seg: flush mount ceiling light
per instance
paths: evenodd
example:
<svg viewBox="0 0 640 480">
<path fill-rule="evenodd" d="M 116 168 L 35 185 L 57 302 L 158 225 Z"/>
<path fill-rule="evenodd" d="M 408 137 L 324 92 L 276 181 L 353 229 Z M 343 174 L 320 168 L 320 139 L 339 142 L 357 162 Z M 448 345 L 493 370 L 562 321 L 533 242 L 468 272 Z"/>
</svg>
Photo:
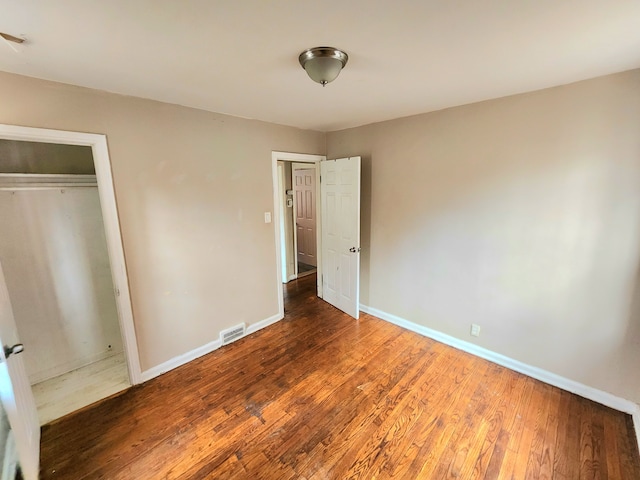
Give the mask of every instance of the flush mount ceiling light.
<svg viewBox="0 0 640 480">
<path fill-rule="evenodd" d="M 4 32 L 0 32 L 0 43 L 3 42 L 8 46 L 15 52 L 17 53 L 20 51 L 13 44 L 21 44 L 25 42 L 25 39 Z"/>
<path fill-rule="evenodd" d="M 9 42 L 11 42 L 19 44 L 23 43 L 26 39 L 18 37 L 2 32 L 0 32 L 0 37 L 5 40 Z"/>
<path fill-rule="evenodd" d="M 324 86 L 337 78 L 341 70 L 347 64 L 348 56 L 344 51 L 331 47 L 316 47 L 303 51 L 299 57 L 299 62 L 312 80 Z"/>
</svg>

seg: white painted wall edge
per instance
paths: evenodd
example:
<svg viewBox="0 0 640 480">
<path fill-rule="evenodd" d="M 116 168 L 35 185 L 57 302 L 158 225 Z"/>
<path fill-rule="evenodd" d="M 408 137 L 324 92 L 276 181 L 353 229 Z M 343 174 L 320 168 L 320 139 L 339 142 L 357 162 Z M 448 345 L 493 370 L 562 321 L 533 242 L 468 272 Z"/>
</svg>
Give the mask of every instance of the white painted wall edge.
<svg viewBox="0 0 640 480">
<path fill-rule="evenodd" d="M 464 341 L 397 316 L 360 303 L 361 311 L 442 343 L 505 367 L 551 385 L 614 409 L 632 415 L 638 446 L 640 451 L 640 406 L 634 402 L 616 396 L 609 393 L 566 378 L 548 371 L 521 362 L 468 342 Z"/>
<path fill-rule="evenodd" d="M 221 340 L 217 339 L 202 346 L 185 353 L 172 358 L 166 361 L 161 364 L 144 371 L 140 374 L 143 382 L 150 380 L 178 367 L 188 363 L 198 358 L 214 351 L 222 346 Z M 256 332 L 280 320 L 285 317 L 279 313 L 265 319 L 249 325 L 243 338 Z"/>
</svg>

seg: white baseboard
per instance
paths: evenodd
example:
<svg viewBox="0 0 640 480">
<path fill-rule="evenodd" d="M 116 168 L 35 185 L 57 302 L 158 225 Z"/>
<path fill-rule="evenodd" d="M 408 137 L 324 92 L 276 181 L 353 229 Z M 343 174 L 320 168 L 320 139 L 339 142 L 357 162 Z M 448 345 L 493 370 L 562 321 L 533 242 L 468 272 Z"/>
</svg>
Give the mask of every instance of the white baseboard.
<svg viewBox="0 0 640 480">
<path fill-rule="evenodd" d="M 72 371 L 93 363 L 103 360 L 118 354 L 122 354 L 122 349 L 117 350 L 106 350 L 102 351 L 55 365 L 40 371 L 30 374 L 28 378 L 31 385 L 33 385 Z"/>
<path fill-rule="evenodd" d="M 198 358 L 211 352 L 219 348 L 222 344 L 220 339 L 218 339 L 185 353 L 172 358 L 156 366 L 142 372 L 141 375 L 142 382 L 145 382 Z"/>
<path fill-rule="evenodd" d="M 142 372 L 141 375 L 142 382 L 145 382 L 209 353 L 221 347 L 222 345 L 221 340 L 217 339 L 202 346 L 178 356 Z M 283 318 L 279 313 L 268 318 L 252 324 L 246 330 L 245 336 L 249 335 L 278 321 Z"/>
<path fill-rule="evenodd" d="M 640 406 L 633 402 L 616 396 L 609 393 L 566 378 L 539 368 L 524 363 L 494 352 L 479 346 L 448 335 L 375 308 L 360 304 L 360 310 L 376 317 L 448 345 L 536 379 L 548 384 L 576 394 L 580 396 L 625 413 L 632 414 L 639 448 L 640 449 Z"/>
<path fill-rule="evenodd" d="M 249 335 L 253 333 L 277 322 L 284 318 L 281 314 L 276 314 L 261 321 L 252 324 L 248 327 L 246 331 L 246 335 Z"/>
</svg>

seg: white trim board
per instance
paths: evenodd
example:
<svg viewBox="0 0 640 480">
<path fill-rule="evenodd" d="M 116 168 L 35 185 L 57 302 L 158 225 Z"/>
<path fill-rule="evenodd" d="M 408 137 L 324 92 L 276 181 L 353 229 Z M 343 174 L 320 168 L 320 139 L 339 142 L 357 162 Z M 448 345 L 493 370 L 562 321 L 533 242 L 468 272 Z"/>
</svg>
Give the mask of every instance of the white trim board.
<svg viewBox="0 0 640 480">
<path fill-rule="evenodd" d="M 144 371 L 141 374 L 142 381 L 145 382 L 159 376 L 216 350 L 222 346 L 221 340 L 217 339 L 185 353 L 172 358 L 166 361 L 161 364 Z M 250 324 L 247 328 L 244 336 L 239 338 L 244 338 L 284 318 L 283 315 L 276 314 L 263 320 Z"/>
<path fill-rule="evenodd" d="M 127 270 L 124 253 L 110 160 L 107 144 L 106 135 L 0 124 L 0 139 L 60 144 L 91 146 L 104 225 L 108 253 L 112 275 L 119 321 L 130 381 L 133 385 L 141 383 L 141 370 L 132 309 Z"/>
<path fill-rule="evenodd" d="M 360 311 L 432 339 L 528 376 L 548 384 L 570 392 L 619 411 L 632 415 L 639 451 L 640 449 L 640 406 L 632 401 L 621 398 L 604 391 L 594 388 L 547 371 L 524 363 L 494 352 L 474 344 L 464 341 L 443 333 L 415 323 L 397 316 L 360 303 Z"/>
</svg>

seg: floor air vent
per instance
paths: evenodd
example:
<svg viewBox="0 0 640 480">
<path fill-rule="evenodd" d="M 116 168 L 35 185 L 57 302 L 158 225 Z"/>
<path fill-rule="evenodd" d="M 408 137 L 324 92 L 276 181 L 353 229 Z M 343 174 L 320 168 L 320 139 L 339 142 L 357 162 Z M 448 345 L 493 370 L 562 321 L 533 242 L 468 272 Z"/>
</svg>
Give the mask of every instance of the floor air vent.
<svg viewBox="0 0 640 480">
<path fill-rule="evenodd" d="M 243 323 L 236 326 L 230 328 L 226 330 L 221 331 L 220 335 L 222 343 L 222 345 L 228 344 L 244 336 L 246 329 L 246 325 Z"/>
</svg>

